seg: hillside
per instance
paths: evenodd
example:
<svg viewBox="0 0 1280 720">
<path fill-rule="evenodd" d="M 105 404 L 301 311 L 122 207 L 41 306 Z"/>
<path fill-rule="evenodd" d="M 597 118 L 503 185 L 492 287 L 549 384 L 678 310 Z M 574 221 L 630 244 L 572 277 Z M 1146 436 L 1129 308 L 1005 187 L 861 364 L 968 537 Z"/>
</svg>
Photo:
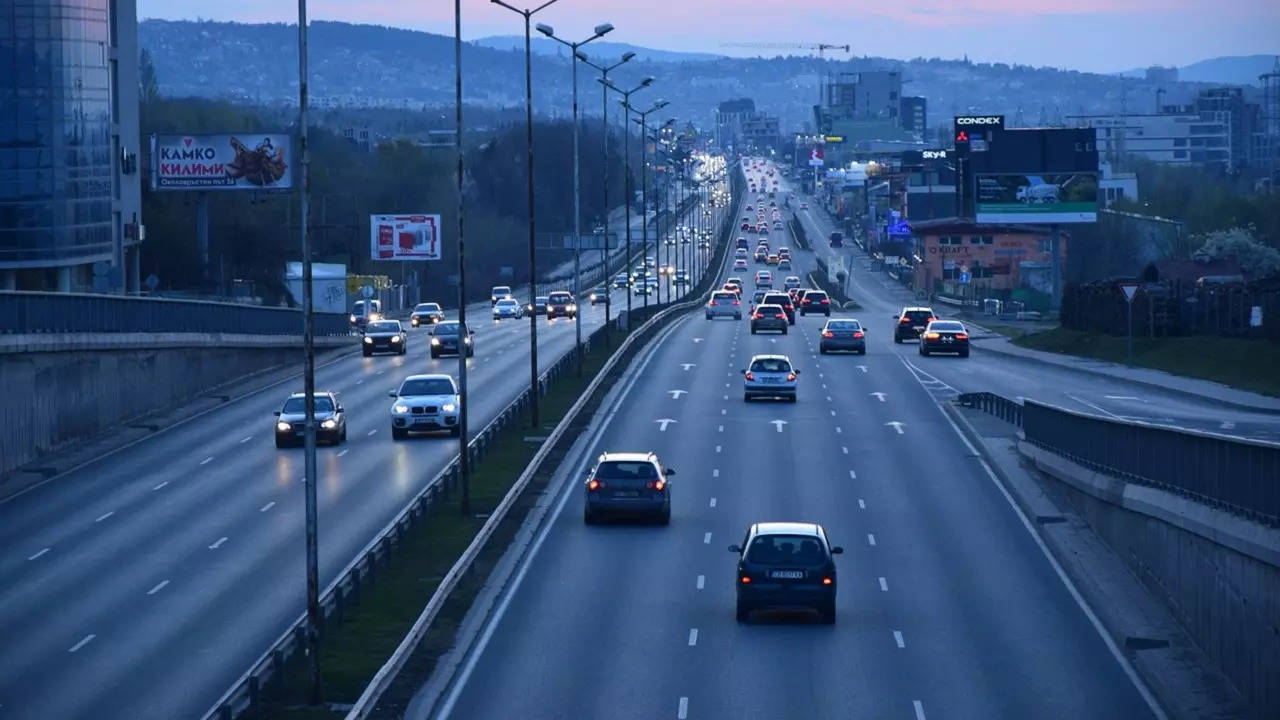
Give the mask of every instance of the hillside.
<svg viewBox="0 0 1280 720">
<path fill-rule="evenodd" d="M 606 62 L 613 63 L 626 52 L 636 52 L 636 60 L 663 62 L 701 61 L 717 59 L 724 56 L 710 53 L 695 53 L 664 50 L 624 43 L 599 40 L 591 43 L 583 48 L 583 52 L 593 59 L 600 58 Z M 505 35 L 480 38 L 470 41 L 476 46 L 500 50 L 515 50 L 523 53 L 525 42 L 524 35 Z M 534 35 L 530 44 L 531 51 L 536 54 L 568 57 L 568 48 L 548 38 Z"/>
</svg>

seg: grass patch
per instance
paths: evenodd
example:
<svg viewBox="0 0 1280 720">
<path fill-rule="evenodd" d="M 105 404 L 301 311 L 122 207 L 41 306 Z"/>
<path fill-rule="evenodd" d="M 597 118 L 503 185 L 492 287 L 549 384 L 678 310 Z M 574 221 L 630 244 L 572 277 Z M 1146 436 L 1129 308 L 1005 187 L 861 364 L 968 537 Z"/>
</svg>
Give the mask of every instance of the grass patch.
<svg viewBox="0 0 1280 720">
<path fill-rule="evenodd" d="M 990 331 L 1010 338 L 1016 340 L 1032 333 L 1032 329 L 1024 326 L 1019 326 L 996 323 L 991 323 L 983 320 L 976 321 L 981 327 Z"/>
<path fill-rule="evenodd" d="M 1266 341 L 1214 336 L 1156 338 L 1134 337 L 1133 357 L 1134 365 L 1217 382 L 1234 387 L 1280 398 L 1280 377 L 1275 371 L 1280 365 L 1280 344 Z M 1012 342 L 1023 347 L 1062 354 L 1068 354 L 1121 363 L 1127 362 L 1127 338 L 1057 328 L 1052 330 L 1016 337 Z"/>
</svg>

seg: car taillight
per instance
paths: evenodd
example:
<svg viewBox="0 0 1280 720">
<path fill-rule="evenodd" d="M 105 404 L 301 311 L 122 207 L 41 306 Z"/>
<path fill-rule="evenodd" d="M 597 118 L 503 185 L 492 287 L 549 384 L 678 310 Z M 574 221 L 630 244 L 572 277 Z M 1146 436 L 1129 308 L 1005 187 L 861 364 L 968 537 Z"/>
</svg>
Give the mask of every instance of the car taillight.
<svg viewBox="0 0 1280 720">
<path fill-rule="evenodd" d="M 830 300 L 827 298 L 823 298 L 821 301 L 822 304 L 829 304 Z"/>
<path fill-rule="evenodd" d="M 709 306 L 711 307 L 715 307 L 717 306 L 717 302 L 714 300 L 713 300 L 709 302 Z"/>
<path fill-rule="evenodd" d="M 587 486 L 588 490 L 595 491 L 602 487 L 603 487 L 603 483 L 599 482 L 597 479 L 593 478 L 588 481 Z"/>
<path fill-rule="evenodd" d="M 865 336 L 864 335 L 863 331 L 856 331 L 853 336 L 855 338 L 862 338 Z"/>
<path fill-rule="evenodd" d="M 663 490 L 665 486 L 665 480 L 660 479 L 646 483 L 646 488 L 647 488 L 659 491 Z"/>
<path fill-rule="evenodd" d="M 827 338 L 831 338 L 835 337 L 833 332 L 828 330 L 824 330 L 822 334 L 822 337 Z"/>
<path fill-rule="evenodd" d="M 925 334 L 925 339 L 938 339 L 940 336 L 940 334 L 936 332 L 929 332 Z"/>
<path fill-rule="evenodd" d="M 763 317 L 764 316 L 760 313 L 758 312 L 753 315 L 754 320 L 755 319 L 759 319 Z"/>
<path fill-rule="evenodd" d="M 748 371 L 745 375 L 746 380 L 750 381 L 754 381 L 755 377 L 753 373 L 749 372 Z"/>
<path fill-rule="evenodd" d="M 782 319 L 786 316 L 782 313 L 777 313 L 776 315 L 775 313 L 775 318 Z"/>
<path fill-rule="evenodd" d="M 740 306 L 740 304 L 741 304 L 739 300 L 735 300 L 731 303 L 735 306 Z"/>
<path fill-rule="evenodd" d="M 954 335 L 956 339 L 968 339 L 968 337 L 967 333 L 958 333 Z"/>
<path fill-rule="evenodd" d="M 829 577 L 824 577 L 822 580 L 822 584 L 828 586 L 833 584 L 833 578 Z"/>
<path fill-rule="evenodd" d="M 904 317 L 900 320 L 901 325 L 902 324 L 910 324 L 911 321 L 910 318 Z"/>
<path fill-rule="evenodd" d="M 790 382 L 795 381 L 797 377 L 795 373 L 793 372 L 788 374 L 787 379 Z"/>
<path fill-rule="evenodd" d="M 749 576 L 744 575 L 739 578 L 741 579 L 740 580 L 741 584 L 750 584 L 751 580 Z"/>
</svg>

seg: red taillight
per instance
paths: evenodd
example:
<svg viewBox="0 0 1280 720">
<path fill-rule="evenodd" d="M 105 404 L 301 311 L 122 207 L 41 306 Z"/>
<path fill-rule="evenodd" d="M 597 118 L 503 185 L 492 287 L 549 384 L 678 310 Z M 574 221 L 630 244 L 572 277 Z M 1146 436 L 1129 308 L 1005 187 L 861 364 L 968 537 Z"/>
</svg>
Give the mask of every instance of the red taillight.
<svg viewBox="0 0 1280 720">
<path fill-rule="evenodd" d="M 956 339 L 968 339 L 968 337 L 967 333 L 958 333 L 954 335 Z"/>
<path fill-rule="evenodd" d="M 827 298 L 823 298 L 821 301 L 822 304 L 829 304 L 830 300 Z"/>
<path fill-rule="evenodd" d="M 795 381 L 797 377 L 795 373 L 793 372 L 787 376 L 787 381 L 791 382 Z"/>
<path fill-rule="evenodd" d="M 829 577 L 824 577 L 822 580 L 822 584 L 828 586 L 833 584 L 833 578 Z"/>
<path fill-rule="evenodd" d="M 751 580 L 749 576 L 744 575 L 740 577 L 740 582 L 743 584 L 750 584 Z"/>
<path fill-rule="evenodd" d="M 717 306 L 717 302 L 714 300 L 713 300 L 709 302 L 709 307 L 715 307 Z"/>
<path fill-rule="evenodd" d="M 854 338 L 862 338 L 865 336 L 864 335 L 863 331 L 856 331 L 853 335 Z"/>
<path fill-rule="evenodd" d="M 665 480 L 661 479 L 660 479 L 646 483 L 647 488 L 659 491 L 663 490 L 665 486 Z"/>
<path fill-rule="evenodd" d="M 901 324 L 910 324 L 911 320 L 907 317 L 903 317 L 900 321 Z"/>
<path fill-rule="evenodd" d="M 822 334 L 823 338 L 832 338 L 834 337 L 834 333 L 828 330 L 824 330 Z"/>
<path fill-rule="evenodd" d="M 734 300 L 732 303 L 732 305 L 736 306 L 740 306 L 740 304 L 741 304 L 739 300 Z"/>
<path fill-rule="evenodd" d="M 763 317 L 762 313 L 756 312 L 753 316 L 754 319 L 759 319 Z"/>
<path fill-rule="evenodd" d="M 587 486 L 588 490 L 593 491 L 597 490 L 604 485 L 597 480 L 598 479 L 593 478 L 588 481 Z"/>
<path fill-rule="evenodd" d="M 780 319 L 786 318 L 784 317 L 786 316 L 782 313 L 778 313 L 773 317 Z"/>
<path fill-rule="evenodd" d="M 755 377 L 753 373 L 749 372 L 745 373 L 745 378 L 749 381 L 754 381 Z"/>
</svg>

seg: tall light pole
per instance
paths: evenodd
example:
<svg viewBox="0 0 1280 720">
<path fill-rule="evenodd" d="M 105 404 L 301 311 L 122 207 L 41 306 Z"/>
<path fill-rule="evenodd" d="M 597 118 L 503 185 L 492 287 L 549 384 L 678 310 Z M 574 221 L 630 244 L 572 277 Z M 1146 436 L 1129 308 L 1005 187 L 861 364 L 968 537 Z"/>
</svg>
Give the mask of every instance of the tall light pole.
<svg viewBox="0 0 1280 720">
<path fill-rule="evenodd" d="M 322 699 L 318 641 L 322 613 L 319 601 L 318 574 L 318 535 L 315 400 L 315 369 L 311 249 L 308 229 L 309 195 L 308 97 L 307 32 L 306 0 L 298 0 L 299 64 L 299 92 L 300 218 L 303 279 L 304 403 L 304 482 L 306 538 L 306 592 L 307 608 L 306 643 L 308 655 L 309 705 L 319 705 Z"/>
<path fill-rule="evenodd" d="M 529 235 L 528 240 L 530 275 L 530 302 L 536 306 L 536 264 L 534 186 L 534 161 L 531 62 L 531 45 L 530 20 L 533 15 L 559 0 L 547 0 L 534 8 L 521 10 L 500 0 L 490 0 L 492 4 L 497 4 L 521 15 L 524 21 L 525 49 L 526 108 L 528 184 L 527 190 Z M 537 313 L 530 313 L 530 394 L 531 424 L 535 429 L 539 427 Z"/>
<path fill-rule="evenodd" d="M 600 79 L 602 86 L 608 90 L 612 90 L 622 95 L 621 104 L 624 109 L 623 129 L 624 133 L 624 156 L 625 170 L 624 177 L 625 199 L 624 205 L 625 211 L 625 221 L 626 250 L 624 262 L 624 271 L 631 260 L 632 254 L 630 210 L 633 194 L 631 182 L 629 144 L 630 130 L 630 106 L 629 102 L 631 94 L 650 86 L 655 79 L 651 76 L 646 76 L 639 85 L 629 90 L 624 91 L 614 85 L 604 78 Z M 632 308 L 632 292 L 629 285 L 626 291 L 626 301 L 629 325 Z"/>
<path fill-rule="evenodd" d="M 605 308 L 605 337 L 607 346 L 610 339 L 612 280 L 611 276 L 609 238 L 608 161 L 609 157 L 608 144 L 608 73 L 635 58 L 635 52 L 625 52 L 619 61 L 611 65 L 599 65 L 593 62 L 583 52 L 577 51 L 575 57 L 587 65 L 601 72 L 602 112 L 602 143 L 603 153 L 602 168 L 603 172 L 602 185 L 604 224 L 604 279 L 606 291 Z M 629 299 L 630 290 L 628 286 L 624 289 Z"/>
<path fill-rule="evenodd" d="M 457 198 L 457 254 L 459 306 L 458 315 L 461 342 L 458 361 L 459 385 L 459 470 L 461 490 L 460 509 L 462 516 L 470 515 L 470 461 L 468 447 L 468 407 L 466 338 L 470 337 L 466 319 L 466 308 L 467 304 L 464 233 L 464 199 L 463 195 L 464 177 L 462 75 L 461 0 L 455 0 L 455 97 L 456 129 L 455 133 Z"/>
<path fill-rule="evenodd" d="M 614 28 L 611 24 L 605 23 L 595 26 L 592 36 L 581 42 L 570 42 L 556 36 L 551 26 L 540 23 L 536 26 L 538 31 L 550 38 L 570 48 L 571 52 L 572 82 L 573 159 L 574 269 L 574 303 L 581 303 L 580 280 L 581 235 L 580 230 L 581 211 L 580 206 L 580 168 L 577 71 L 578 63 L 578 48 L 611 32 Z M 581 330 L 581 308 L 574 312 L 575 327 L 576 376 L 582 376 L 583 360 Z"/>
<path fill-rule="evenodd" d="M 647 310 L 649 294 L 647 284 L 649 273 L 647 265 L 648 233 L 647 215 L 648 207 L 647 191 L 648 183 L 647 160 L 647 116 L 669 104 L 666 100 L 659 99 L 649 110 L 641 112 L 630 107 L 626 100 L 622 101 L 629 111 L 634 111 L 639 116 L 639 120 L 635 120 L 641 127 L 642 154 L 641 158 L 642 172 L 642 195 L 643 217 L 642 229 L 643 235 L 642 246 L 644 255 L 646 288 L 644 306 Z"/>
</svg>

